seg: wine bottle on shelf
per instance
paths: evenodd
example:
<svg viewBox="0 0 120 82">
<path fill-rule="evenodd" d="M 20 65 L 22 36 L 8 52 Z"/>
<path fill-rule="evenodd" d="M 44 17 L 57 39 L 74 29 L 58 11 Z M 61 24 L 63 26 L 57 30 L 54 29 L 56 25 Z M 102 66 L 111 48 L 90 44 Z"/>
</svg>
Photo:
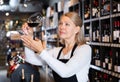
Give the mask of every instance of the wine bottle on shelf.
<svg viewBox="0 0 120 82">
<path fill-rule="evenodd" d="M 100 12 L 99 9 L 100 11 L 99 5 L 99 1 L 97 0 L 93 0 L 92 11 L 92 18 L 95 18 L 100 17 Z"/>
<path fill-rule="evenodd" d="M 99 49 L 96 49 L 95 51 L 96 57 L 95 61 L 95 65 L 99 67 L 101 66 L 101 62 L 100 57 Z"/>
<path fill-rule="evenodd" d="M 108 70 L 108 68 L 109 56 L 107 52 L 105 54 L 105 62 L 106 66 L 105 64 L 105 69 Z"/>
<path fill-rule="evenodd" d="M 118 56 L 119 54 L 117 50 L 115 53 L 114 66 L 114 71 L 117 72 L 118 72 L 118 59 L 119 61 Z"/>
<path fill-rule="evenodd" d="M 106 24 L 105 28 L 106 32 L 105 37 L 105 42 L 110 42 L 110 25 L 108 24 Z"/>
<path fill-rule="evenodd" d="M 108 82 L 109 78 L 108 79 L 108 74 L 103 73 L 103 78 L 102 82 Z"/>
<path fill-rule="evenodd" d="M 117 13 L 120 12 L 120 1 L 116 0 L 113 0 L 113 7 L 112 5 L 113 9 L 113 13 Z"/>
<path fill-rule="evenodd" d="M 93 28 L 93 33 L 92 31 L 93 41 L 98 42 L 100 41 L 100 37 L 99 30 L 99 26 L 97 27 L 98 26 L 94 27 Z"/>
<path fill-rule="evenodd" d="M 112 70 L 113 62 L 112 54 L 112 50 L 110 50 L 109 53 L 109 57 L 108 70 L 112 71 L 110 70 Z"/>
<path fill-rule="evenodd" d="M 102 33 L 102 42 L 110 42 L 111 37 L 109 36 L 111 36 L 110 31 L 110 24 L 106 23 L 108 24 L 103 24 L 103 29 L 104 29 Z"/>
<path fill-rule="evenodd" d="M 94 82 L 101 82 L 101 75 L 97 70 L 95 73 Z"/>
<path fill-rule="evenodd" d="M 118 43 L 120 43 L 120 20 L 116 21 L 118 22 L 118 28 L 119 34 L 118 41 L 119 39 Z"/>
<path fill-rule="evenodd" d="M 117 11 L 120 12 L 120 0 L 117 5 Z M 119 79 L 119 81 L 120 81 L 120 80 Z"/>
<path fill-rule="evenodd" d="M 110 0 L 102 0 L 101 5 L 101 15 L 103 16 L 111 14 L 110 13 Z"/>
<path fill-rule="evenodd" d="M 120 34 L 119 28 L 119 24 L 120 26 L 119 21 L 114 21 L 114 22 L 113 35 L 113 42 L 115 43 L 119 43 L 119 35 L 120 37 L 119 32 Z"/>
<path fill-rule="evenodd" d="M 116 13 L 117 13 L 117 1 L 115 0 L 113 0 L 112 8 L 114 9 L 112 9 L 113 11 L 111 12 Z"/>
<path fill-rule="evenodd" d="M 115 21 L 114 20 L 113 27 L 113 42 L 116 43 L 117 43 L 116 40 L 117 40 L 116 33 L 117 22 Z"/>
<path fill-rule="evenodd" d="M 120 51 L 118 51 L 118 55 L 119 53 L 118 58 L 118 73 L 120 73 Z"/>
<path fill-rule="evenodd" d="M 84 7 L 84 18 L 85 20 L 90 18 L 90 9 L 89 0 L 87 0 L 86 2 L 85 0 Z"/>
<path fill-rule="evenodd" d="M 103 47 L 103 49 L 101 52 L 102 56 L 102 68 L 106 69 L 107 70 L 108 70 L 109 58 L 110 60 L 109 52 L 109 48 L 108 47 Z M 105 48 L 107 49 L 105 50 L 104 51 Z"/>
<path fill-rule="evenodd" d="M 93 53 L 92 58 L 92 62 L 90 62 L 94 65 L 96 65 L 95 61 L 96 59 L 96 48 L 94 49 L 93 47 L 92 55 Z"/>
<path fill-rule="evenodd" d="M 90 25 L 88 24 L 86 25 L 85 26 L 85 37 L 87 41 L 90 41 Z"/>
</svg>

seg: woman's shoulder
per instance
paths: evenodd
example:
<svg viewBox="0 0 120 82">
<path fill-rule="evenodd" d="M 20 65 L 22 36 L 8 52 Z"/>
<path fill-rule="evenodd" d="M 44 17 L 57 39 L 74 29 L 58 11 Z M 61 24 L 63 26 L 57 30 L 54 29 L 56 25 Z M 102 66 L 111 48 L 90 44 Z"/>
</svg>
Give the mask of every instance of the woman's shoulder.
<svg viewBox="0 0 120 82">
<path fill-rule="evenodd" d="M 84 45 L 80 45 L 76 48 L 75 53 L 76 54 L 85 54 L 90 55 L 92 50 L 91 49 L 90 45 L 86 44 L 82 44 Z"/>
<path fill-rule="evenodd" d="M 78 45 L 78 49 L 84 49 L 89 50 L 87 49 L 91 50 L 91 46 L 88 44 L 81 44 L 83 45 Z"/>
</svg>

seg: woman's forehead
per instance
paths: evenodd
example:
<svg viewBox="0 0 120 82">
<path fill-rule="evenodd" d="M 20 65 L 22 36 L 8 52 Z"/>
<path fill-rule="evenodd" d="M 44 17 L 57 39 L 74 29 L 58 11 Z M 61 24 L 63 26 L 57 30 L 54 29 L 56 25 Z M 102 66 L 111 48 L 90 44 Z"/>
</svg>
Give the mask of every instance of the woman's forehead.
<svg viewBox="0 0 120 82">
<path fill-rule="evenodd" d="M 71 21 L 71 19 L 70 18 L 66 16 L 62 16 L 60 19 L 60 21 Z"/>
</svg>

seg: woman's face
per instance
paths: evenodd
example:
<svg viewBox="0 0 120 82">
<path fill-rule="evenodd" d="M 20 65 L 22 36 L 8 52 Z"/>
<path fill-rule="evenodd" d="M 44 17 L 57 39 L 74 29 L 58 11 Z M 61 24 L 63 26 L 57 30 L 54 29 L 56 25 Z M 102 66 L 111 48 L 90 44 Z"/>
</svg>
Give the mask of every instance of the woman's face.
<svg viewBox="0 0 120 82">
<path fill-rule="evenodd" d="M 66 40 L 70 40 L 71 38 L 75 38 L 76 33 L 79 31 L 75 24 L 73 22 L 70 18 L 66 16 L 62 16 L 62 17 L 59 22 L 58 29 L 58 34 L 60 38 Z"/>
</svg>

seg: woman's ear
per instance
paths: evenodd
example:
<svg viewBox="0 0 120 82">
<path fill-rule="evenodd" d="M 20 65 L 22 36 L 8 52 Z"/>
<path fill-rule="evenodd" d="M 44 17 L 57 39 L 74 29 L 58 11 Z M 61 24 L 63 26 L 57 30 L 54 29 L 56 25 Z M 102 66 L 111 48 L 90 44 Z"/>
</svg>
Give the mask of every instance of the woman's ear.
<svg viewBox="0 0 120 82">
<path fill-rule="evenodd" d="M 78 26 L 76 26 L 76 32 L 77 34 L 80 30 L 80 27 Z"/>
</svg>

